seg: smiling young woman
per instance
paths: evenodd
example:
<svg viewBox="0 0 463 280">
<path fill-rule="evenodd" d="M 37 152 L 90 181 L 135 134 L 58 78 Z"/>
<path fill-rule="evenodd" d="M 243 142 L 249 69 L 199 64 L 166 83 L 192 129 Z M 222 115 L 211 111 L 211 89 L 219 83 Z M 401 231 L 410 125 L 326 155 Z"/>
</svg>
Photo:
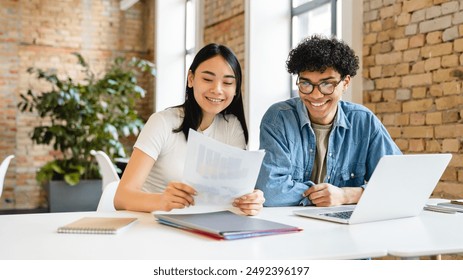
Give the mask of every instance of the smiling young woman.
<svg viewBox="0 0 463 280">
<path fill-rule="evenodd" d="M 239 62 L 231 50 L 224 46 L 216 44 L 208 44 L 198 52 L 189 68 L 184 103 L 153 114 L 143 128 L 135 144 L 133 152 L 119 184 L 114 201 L 116 209 L 151 212 L 157 210 L 169 211 L 173 209 L 187 207 L 194 205 L 195 187 L 181 183 L 186 155 L 186 149 L 189 129 L 197 130 L 210 137 L 227 144 L 245 149 L 248 141 L 248 133 L 244 113 L 241 89 L 242 74 Z M 233 204 L 246 214 L 253 215 L 258 214 L 263 205 L 264 199 L 262 191 L 257 190 L 253 192 L 236 199 Z"/>
</svg>

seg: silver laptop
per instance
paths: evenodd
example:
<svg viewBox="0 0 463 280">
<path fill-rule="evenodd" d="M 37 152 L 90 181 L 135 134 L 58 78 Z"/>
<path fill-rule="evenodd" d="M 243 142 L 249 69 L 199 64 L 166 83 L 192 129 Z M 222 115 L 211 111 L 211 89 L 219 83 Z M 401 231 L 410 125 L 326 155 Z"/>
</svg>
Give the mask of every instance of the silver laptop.
<svg viewBox="0 0 463 280">
<path fill-rule="evenodd" d="M 417 154 L 415 155 L 388 155 L 381 158 L 370 179 L 357 205 L 345 205 L 333 207 L 309 207 L 299 210 L 295 210 L 294 214 L 307 217 L 349 224 L 355 224 L 383 220 L 411 217 L 419 215 L 433 191 L 449 162 L 452 156 L 451 154 Z"/>
</svg>

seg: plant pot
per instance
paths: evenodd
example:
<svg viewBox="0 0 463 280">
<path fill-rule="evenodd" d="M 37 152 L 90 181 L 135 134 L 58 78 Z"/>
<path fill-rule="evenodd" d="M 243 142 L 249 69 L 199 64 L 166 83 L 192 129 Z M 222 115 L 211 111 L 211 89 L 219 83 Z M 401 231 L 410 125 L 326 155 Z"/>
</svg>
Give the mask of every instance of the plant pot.
<svg viewBox="0 0 463 280">
<path fill-rule="evenodd" d="M 96 211 L 102 192 L 102 187 L 101 189 L 102 181 L 100 180 L 81 180 L 77 185 L 73 186 L 69 185 L 64 181 L 50 181 L 45 187 L 48 194 L 49 212 L 66 212 L 89 211 Z"/>
</svg>

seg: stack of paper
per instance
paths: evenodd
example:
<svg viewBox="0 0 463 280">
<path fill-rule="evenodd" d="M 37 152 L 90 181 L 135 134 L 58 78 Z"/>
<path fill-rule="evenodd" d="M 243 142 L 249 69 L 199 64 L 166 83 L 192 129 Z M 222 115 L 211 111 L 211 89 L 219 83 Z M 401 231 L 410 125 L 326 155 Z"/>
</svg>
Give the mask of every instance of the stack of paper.
<svg viewBox="0 0 463 280">
<path fill-rule="evenodd" d="M 300 231 L 303 229 L 288 225 L 261 219 L 238 215 L 230 211 L 220 211 L 216 212 L 191 214 L 154 214 L 159 223 L 218 239 L 230 240 L 277 234 L 287 233 Z"/>
</svg>

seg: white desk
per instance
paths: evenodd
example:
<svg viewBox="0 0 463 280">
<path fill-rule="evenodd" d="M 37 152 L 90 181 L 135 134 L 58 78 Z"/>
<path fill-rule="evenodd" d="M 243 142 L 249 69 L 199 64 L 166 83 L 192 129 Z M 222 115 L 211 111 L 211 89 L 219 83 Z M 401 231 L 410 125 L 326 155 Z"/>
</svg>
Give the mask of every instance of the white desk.
<svg viewBox="0 0 463 280">
<path fill-rule="evenodd" d="M 388 253 L 399 256 L 407 257 L 434 254 L 463 252 L 463 215 L 425 212 L 420 217 L 354 225 L 345 225 L 294 216 L 292 212 L 296 207 L 265 208 L 258 217 L 301 227 L 301 232 L 231 241 L 219 241 L 159 224 L 155 220 L 152 214 L 121 211 L 112 213 L 82 212 L 61 213 L 4 215 L 0 216 L 0 259 L 112 259 L 205 260 L 223 260 L 232 259 L 236 260 L 297 259 L 352 259 L 384 256 Z M 58 227 L 85 216 L 137 216 L 139 221 L 123 232 L 117 235 L 61 234 L 55 233 Z"/>
</svg>

